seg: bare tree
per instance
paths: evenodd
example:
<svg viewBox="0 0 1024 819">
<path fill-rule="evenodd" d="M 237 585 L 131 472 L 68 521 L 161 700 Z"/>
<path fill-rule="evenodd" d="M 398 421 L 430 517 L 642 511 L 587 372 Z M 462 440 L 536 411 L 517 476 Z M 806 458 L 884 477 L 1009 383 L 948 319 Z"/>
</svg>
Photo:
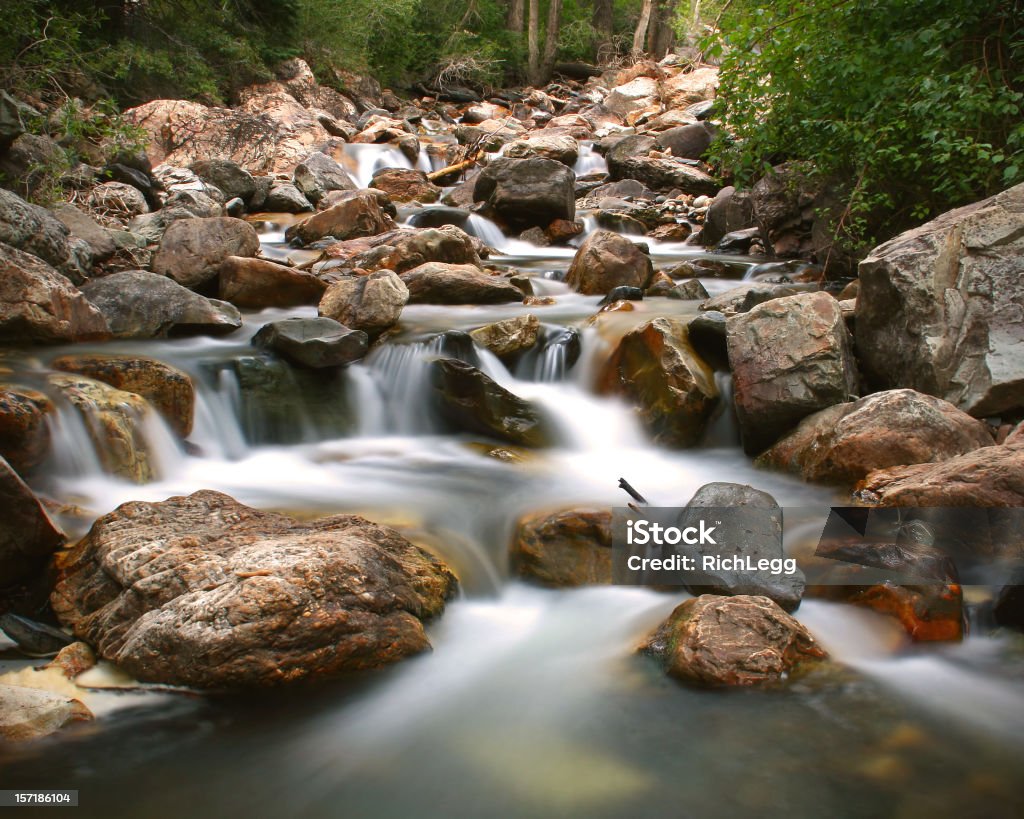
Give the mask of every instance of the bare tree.
<svg viewBox="0 0 1024 819">
<path fill-rule="evenodd" d="M 613 0 L 594 0 L 592 20 L 592 25 L 594 32 L 594 58 L 596 63 L 600 64 L 609 60 L 613 57 L 614 45 L 613 39 L 614 31 Z"/>
<path fill-rule="evenodd" d="M 633 54 L 641 54 L 645 49 L 645 43 L 653 9 L 654 0 L 644 0 L 642 7 L 640 16 L 634 34 L 632 49 Z"/>
<path fill-rule="evenodd" d="M 648 49 L 655 59 L 662 59 L 675 45 L 676 37 L 674 24 L 677 10 L 677 0 L 657 0 L 655 11 L 651 20 L 648 41 Z"/>
<path fill-rule="evenodd" d="M 529 0 L 528 51 L 528 79 L 531 85 L 540 85 L 550 80 L 557 54 L 563 0 L 550 0 L 548 11 L 543 57 L 540 52 L 539 35 L 539 0 Z"/>
</svg>

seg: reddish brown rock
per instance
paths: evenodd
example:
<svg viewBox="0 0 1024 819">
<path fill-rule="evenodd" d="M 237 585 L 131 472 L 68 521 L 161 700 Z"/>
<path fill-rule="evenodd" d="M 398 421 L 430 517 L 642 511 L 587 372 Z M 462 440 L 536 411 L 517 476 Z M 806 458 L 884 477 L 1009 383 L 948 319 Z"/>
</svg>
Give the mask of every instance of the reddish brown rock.
<svg viewBox="0 0 1024 819">
<path fill-rule="evenodd" d="M 43 394 L 31 389 L 10 385 L 0 386 L 0 457 L 5 458 L 14 469 L 22 473 L 32 469 L 41 464 L 50 452 L 51 438 L 46 416 L 54 409 L 51 401 Z"/>
<path fill-rule="evenodd" d="M 332 198 L 333 204 L 326 209 L 289 227 L 286 231 L 286 239 L 296 239 L 307 244 L 329 236 L 342 240 L 376 236 L 394 228 L 394 224 L 382 208 L 377 194 L 369 190 L 336 192 Z"/>
<path fill-rule="evenodd" d="M 326 288 L 326 283 L 310 273 L 262 259 L 230 256 L 221 264 L 219 279 L 219 297 L 239 307 L 255 309 L 270 307 L 288 307 L 317 304 Z"/>
<path fill-rule="evenodd" d="M 393 202 L 411 202 L 432 203 L 437 201 L 441 194 L 441 189 L 429 181 L 425 173 L 419 170 L 398 168 L 385 168 L 374 173 L 371 183 L 371 187 L 384 191 Z"/>
<path fill-rule="evenodd" d="M 552 513 L 547 512 L 528 515 L 519 521 L 510 549 L 511 569 L 518 575 L 551 587 L 559 588 L 612 583 L 612 557 L 611 512 L 607 509 L 574 508 Z"/>
<path fill-rule="evenodd" d="M 566 277 L 566 283 L 579 292 L 588 295 L 604 295 L 616 287 L 623 286 L 646 288 L 654 274 L 651 258 L 624 236 L 605 230 L 598 230 L 588 236 L 575 255 Z"/>
</svg>

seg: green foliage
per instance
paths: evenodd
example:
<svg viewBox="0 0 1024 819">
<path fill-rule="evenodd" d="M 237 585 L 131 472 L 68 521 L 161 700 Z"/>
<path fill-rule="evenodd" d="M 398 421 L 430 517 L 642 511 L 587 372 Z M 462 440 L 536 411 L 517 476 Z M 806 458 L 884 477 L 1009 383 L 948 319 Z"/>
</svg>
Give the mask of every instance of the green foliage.
<svg viewBox="0 0 1024 819">
<path fill-rule="evenodd" d="M 1024 17 L 1020 0 L 796 0 L 767 7 L 741 3 L 731 5 L 721 19 L 721 34 L 705 45 L 710 57 L 721 57 L 723 119 L 731 139 L 718 141 L 714 149 L 718 166 L 733 173 L 740 184 L 749 183 L 782 159 L 808 160 L 828 179 L 848 181 L 850 207 L 842 228 L 854 239 L 868 239 L 873 234 L 890 235 L 910 224 L 1024 180 Z"/>
</svg>

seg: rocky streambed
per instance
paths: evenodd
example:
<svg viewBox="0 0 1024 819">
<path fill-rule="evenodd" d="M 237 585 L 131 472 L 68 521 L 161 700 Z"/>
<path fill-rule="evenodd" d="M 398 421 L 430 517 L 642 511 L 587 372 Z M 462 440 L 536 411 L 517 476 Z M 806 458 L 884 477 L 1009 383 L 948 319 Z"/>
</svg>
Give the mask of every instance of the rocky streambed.
<svg viewBox="0 0 1024 819">
<path fill-rule="evenodd" d="M 814 196 L 771 181 L 746 194 L 719 189 L 702 164 L 715 70 L 669 62 L 472 104 L 348 97 L 317 85 L 298 61 L 229 110 L 157 100 L 129 114 L 151 132 L 150 157 L 120 157 L 124 182 L 86 183 L 80 209 L 47 211 L 0 190 L 0 334 L 6 346 L 0 359 L 0 552 L 8 638 L 0 679 L 7 739 L 48 738 L 2 746 L 4 778 L 21 786 L 80 788 L 87 813 L 334 814 L 597 815 L 1016 815 L 1024 693 L 1014 566 L 1020 537 L 986 510 L 1019 507 L 1024 494 L 1018 318 L 1021 189 L 951 214 L 876 249 L 855 279 L 816 256 Z M 741 571 L 716 575 L 686 590 L 611 586 L 611 508 L 625 506 L 624 476 L 655 506 L 803 508 L 808 520 L 776 516 L 784 549 L 808 569 L 829 505 L 979 507 L 990 535 L 970 557 L 986 571 L 951 576 L 927 546 L 897 552 L 895 569 L 931 573 L 927 584 L 870 583 L 854 571 L 844 582 L 767 584 Z"/>
</svg>

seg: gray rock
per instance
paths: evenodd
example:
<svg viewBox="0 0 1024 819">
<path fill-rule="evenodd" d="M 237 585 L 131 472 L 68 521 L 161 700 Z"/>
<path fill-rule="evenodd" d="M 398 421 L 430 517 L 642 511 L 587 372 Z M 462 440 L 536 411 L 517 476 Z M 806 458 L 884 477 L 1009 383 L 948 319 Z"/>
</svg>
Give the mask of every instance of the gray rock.
<svg viewBox="0 0 1024 819">
<path fill-rule="evenodd" d="M 526 159 L 500 158 L 488 165 L 476 179 L 473 196 L 475 201 L 483 201 L 500 218 L 519 229 L 532 226 L 545 227 L 555 219 L 573 220 L 575 216 L 575 174 L 563 164 L 550 159 L 535 157 Z"/>
<path fill-rule="evenodd" d="M 191 164 L 190 169 L 202 180 L 220 190 L 227 199 L 240 198 L 243 202 L 248 203 L 256 193 L 256 184 L 252 175 L 236 163 L 226 159 L 204 159 Z"/>
<path fill-rule="evenodd" d="M 230 256 L 251 257 L 258 253 L 260 246 L 258 234 L 249 223 L 228 216 L 204 219 L 189 219 L 176 221 L 169 225 L 164 233 L 152 264 L 153 272 L 166 276 L 186 287 L 193 288 L 201 286 L 216 277 L 222 263 Z"/>
<path fill-rule="evenodd" d="M 0 189 L 0 242 L 40 258 L 76 284 L 84 280 L 85 274 L 78 266 L 69 246 L 70 231 L 63 223 L 47 210 L 27 202 L 11 191 Z"/>
<path fill-rule="evenodd" d="M 1024 408 L 1024 286 L 1021 282 L 1021 259 L 1024 254 L 1024 185 L 1018 185 L 993 197 L 947 213 L 876 248 L 859 266 L 860 286 L 856 309 L 856 333 L 859 359 L 867 381 L 873 388 L 908 387 L 942 398 L 977 417 L 1014 412 Z"/>
<path fill-rule="evenodd" d="M 350 329 L 329 317 L 313 318 L 292 318 L 265 324 L 252 339 L 255 345 L 273 350 L 294 364 L 314 369 L 318 369 L 342 366 L 360 359 L 366 355 L 369 341 L 365 332 Z"/>
<path fill-rule="evenodd" d="M 115 241 L 108 230 L 99 225 L 92 217 L 73 205 L 65 203 L 61 203 L 53 207 L 54 216 L 63 223 L 72 236 L 78 237 L 88 243 L 93 257 L 97 261 L 103 261 L 113 256 L 117 249 Z"/>
<path fill-rule="evenodd" d="M 719 187 L 714 178 L 704 171 L 668 154 L 652 156 L 651 151 L 657 149 L 657 139 L 643 135 L 633 135 L 620 140 L 606 155 L 610 175 L 613 180 L 635 179 L 656 190 L 666 190 L 678 189 L 685 193 L 695 195 L 715 195 Z"/>
<path fill-rule="evenodd" d="M 657 146 L 663 150 L 668 151 L 675 157 L 696 160 L 702 159 L 710 146 L 713 136 L 711 130 L 705 123 L 701 122 L 668 129 L 658 134 L 657 139 Z"/>
<path fill-rule="evenodd" d="M 114 336 L 118 338 L 150 338 L 202 334 L 219 335 L 232 332 L 241 326 L 241 318 L 237 308 L 225 302 L 200 296 L 166 277 L 143 271 L 124 271 L 92 281 L 82 287 L 83 294 L 105 317 Z"/>
<path fill-rule="evenodd" d="M 709 207 L 701 234 L 701 238 L 705 246 L 715 246 L 727 233 L 756 226 L 750 191 L 738 191 L 731 185 L 719 191 Z"/>
<path fill-rule="evenodd" d="M 128 218 L 149 212 L 150 208 L 143 193 L 136 187 L 121 182 L 111 181 L 96 186 L 88 193 L 87 202 L 89 207 L 105 214 Z"/>
<path fill-rule="evenodd" d="M 334 160 L 325 154 L 317 152 L 312 154 L 295 168 L 293 178 L 294 185 L 307 199 L 315 205 L 328 193 L 335 190 L 350 191 L 358 188 L 346 171 Z"/>
</svg>

